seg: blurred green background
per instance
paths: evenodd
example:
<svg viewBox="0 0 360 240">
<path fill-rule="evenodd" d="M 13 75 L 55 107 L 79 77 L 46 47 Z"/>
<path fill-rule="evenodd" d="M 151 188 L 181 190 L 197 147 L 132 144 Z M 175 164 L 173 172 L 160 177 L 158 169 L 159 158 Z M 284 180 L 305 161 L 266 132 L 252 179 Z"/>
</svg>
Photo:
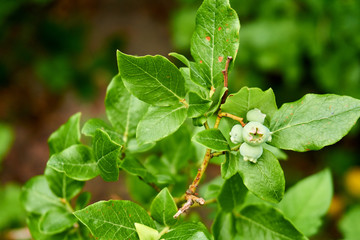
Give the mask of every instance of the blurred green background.
<svg viewBox="0 0 360 240">
<path fill-rule="evenodd" d="M 189 44 L 195 24 L 196 9 L 202 4 L 200 0 L 140 0 L 134 1 L 114 0 L 0 0 L 0 214 L 0 239 L 19 239 L 26 234 L 24 215 L 18 200 L 21 185 L 31 177 L 43 173 L 48 157 L 47 137 L 77 111 L 83 112 L 83 120 L 97 116 L 103 116 L 105 112 L 103 102 L 107 85 L 117 70 L 115 53 L 117 49 L 136 55 L 155 54 L 166 55 L 170 52 L 176 51 L 190 57 Z M 333 93 L 360 98 L 360 0 L 305 0 L 301 1 L 277 0 L 231 0 L 231 5 L 238 13 L 241 23 L 239 52 L 230 79 L 230 90 L 234 92 L 244 85 L 265 89 L 272 87 L 277 97 L 278 106 L 285 102 L 297 100 L 306 93 Z M 339 239 L 347 228 L 337 226 L 347 213 L 357 215 L 348 210 L 360 205 L 360 133 L 359 124 L 341 141 L 318 152 L 296 153 L 289 152 L 289 160 L 282 163 L 289 187 L 298 180 L 329 166 L 334 176 L 335 196 L 321 232 L 311 239 Z M 127 196 L 127 191 L 117 183 L 104 185 L 101 180 L 95 180 L 86 186 L 94 195 L 93 201 Z M 218 166 L 213 166 L 208 170 L 218 173 Z"/>
</svg>

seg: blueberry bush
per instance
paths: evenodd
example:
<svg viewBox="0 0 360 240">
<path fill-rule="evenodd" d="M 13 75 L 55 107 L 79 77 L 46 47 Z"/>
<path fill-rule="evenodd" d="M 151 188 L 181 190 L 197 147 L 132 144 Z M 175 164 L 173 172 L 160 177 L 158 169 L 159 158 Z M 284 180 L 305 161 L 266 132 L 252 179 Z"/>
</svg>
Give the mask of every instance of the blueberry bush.
<svg viewBox="0 0 360 240">
<path fill-rule="evenodd" d="M 239 45 L 240 23 L 236 12 L 231 8 L 228 0 L 205 0 L 197 11 L 195 29 L 191 42 L 192 61 L 177 53 L 169 53 L 172 60 L 181 62 L 184 66 L 179 68 L 163 56 L 133 56 L 117 51 L 119 74 L 114 77 L 108 87 L 105 102 L 107 119 L 90 118 L 80 127 L 80 113 L 75 114 L 48 138 L 50 156 L 44 174 L 30 179 L 23 188 L 21 199 L 27 213 L 27 224 L 34 239 L 110 239 L 114 240 L 133 239 L 148 240 L 171 239 L 305 239 L 316 234 L 330 205 L 333 193 L 331 170 L 325 169 L 300 181 L 285 192 L 285 177 L 278 159 L 286 159 L 287 155 L 283 150 L 302 152 L 319 149 L 337 142 L 345 136 L 356 123 L 360 115 L 360 100 L 350 97 L 331 94 L 308 94 L 297 101 L 277 107 L 273 90 L 243 87 L 236 93 L 228 93 L 228 74 L 233 69 Z M 128 187 L 134 201 L 124 200 L 101 201 L 90 204 L 91 194 L 83 190 L 85 182 L 99 176 L 106 182 L 119 180 L 120 171 L 129 175 Z M 209 209 L 214 215 L 210 230 L 201 219 L 190 215 L 198 205 Z M 210 161 L 220 165 L 221 175 L 207 183 L 200 185 Z M 340 225 L 346 233 L 352 216 L 347 216 Z M 352 215 L 359 214 L 355 208 Z"/>
</svg>

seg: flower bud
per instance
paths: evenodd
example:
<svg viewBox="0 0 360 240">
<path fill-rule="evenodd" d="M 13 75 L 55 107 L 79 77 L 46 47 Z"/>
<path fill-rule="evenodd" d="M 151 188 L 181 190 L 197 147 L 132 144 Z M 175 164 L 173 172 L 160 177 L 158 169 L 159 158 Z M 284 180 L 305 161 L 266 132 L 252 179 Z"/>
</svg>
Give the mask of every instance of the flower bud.
<svg viewBox="0 0 360 240">
<path fill-rule="evenodd" d="M 258 122 L 248 122 L 243 129 L 243 140 L 249 144 L 252 145 L 257 146 L 255 145 L 260 145 L 265 142 L 270 141 L 271 141 L 271 134 L 268 128 L 262 124 Z"/>
<path fill-rule="evenodd" d="M 254 146 L 250 145 L 245 142 L 240 146 L 240 153 L 245 161 L 249 161 L 255 163 L 256 163 L 258 158 L 260 158 L 263 152 L 263 147 L 260 145 Z"/>
<path fill-rule="evenodd" d="M 231 142 L 234 142 L 232 143 L 237 144 L 243 142 L 243 138 L 242 134 L 243 128 L 240 124 L 237 124 L 233 126 L 230 132 L 230 138 Z"/>
<path fill-rule="evenodd" d="M 258 122 L 262 124 L 263 124 L 266 116 L 266 114 L 263 114 L 259 109 L 255 108 L 251 110 L 247 112 L 247 113 L 246 117 L 248 122 L 255 121 L 253 122 Z"/>
</svg>

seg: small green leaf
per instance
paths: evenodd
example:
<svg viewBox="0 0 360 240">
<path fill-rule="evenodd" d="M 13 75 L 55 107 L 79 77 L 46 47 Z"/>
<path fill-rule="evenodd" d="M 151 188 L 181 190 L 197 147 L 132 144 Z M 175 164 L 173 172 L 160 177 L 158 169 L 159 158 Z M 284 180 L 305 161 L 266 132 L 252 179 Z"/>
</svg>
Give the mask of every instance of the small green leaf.
<svg viewBox="0 0 360 240">
<path fill-rule="evenodd" d="M 200 195 L 201 196 L 205 199 L 214 199 L 218 196 L 220 191 L 221 191 L 221 188 L 225 181 L 220 177 L 218 176 L 210 181 L 210 182 L 203 184 L 202 185 L 199 191 Z"/>
<path fill-rule="evenodd" d="M 106 181 L 117 181 L 119 177 L 118 158 L 122 147 L 110 139 L 109 135 L 105 131 L 98 129 L 95 134 L 93 141 L 93 149 L 96 162 L 97 160 L 97 164 L 101 177 Z"/>
<path fill-rule="evenodd" d="M 58 197 L 70 200 L 78 194 L 84 186 L 85 182 L 81 181 L 77 181 L 71 178 L 67 177 L 65 173 L 57 171 L 52 168 L 47 166 L 44 174 L 48 183 L 49 186 L 53 193 L 55 193 Z"/>
<path fill-rule="evenodd" d="M 223 83 L 223 79 L 222 70 L 225 69 L 225 65 L 227 56 L 231 56 L 235 59 L 239 43 L 239 33 L 240 25 L 238 17 L 235 11 L 230 6 L 228 0 L 205 0 L 198 10 L 196 18 L 196 26 L 191 43 L 191 53 L 202 72 L 206 73 L 206 77 L 210 84 L 209 88 L 212 86 L 216 88 Z"/>
<path fill-rule="evenodd" d="M 91 149 L 88 147 L 80 144 L 78 145 L 74 145 L 70 147 L 59 153 L 52 155 L 46 165 L 60 172 L 64 172 L 67 176 L 73 179 L 80 181 L 86 181 L 92 179 L 98 175 L 98 171 L 97 164 L 94 158 Z"/>
<path fill-rule="evenodd" d="M 198 94 L 191 92 L 189 94 L 189 102 L 188 117 L 191 118 L 199 117 L 206 113 L 211 105 L 212 103 L 212 101 L 201 98 Z"/>
<path fill-rule="evenodd" d="M 77 220 L 74 216 L 74 215 L 64 209 L 52 209 L 45 213 L 40 219 L 39 224 L 39 228 L 42 233 L 51 235 L 54 234 L 60 233 L 73 226 L 77 221 Z"/>
<path fill-rule="evenodd" d="M 30 214 L 27 219 L 27 225 L 31 234 L 32 238 L 32 239 L 41 240 L 66 240 L 67 238 L 66 233 L 61 233 L 52 235 L 50 234 L 45 234 L 41 232 L 39 228 L 39 224 L 40 218 L 41 216 L 33 214 Z"/>
<path fill-rule="evenodd" d="M 165 107 L 150 107 L 147 113 L 139 123 L 137 130 L 137 140 L 142 144 L 154 142 L 160 140 L 173 133 L 182 125 L 185 120 L 187 116 L 187 108 L 181 104 Z"/>
<path fill-rule="evenodd" d="M 113 79 L 109 85 L 107 91 L 106 97 L 105 99 L 106 113 L 108 117 L 114 128 L 118 130 L 122 137 L 121 137 L 126 143 L 129 138 L 134 137 L 136 132 L 136 128 L 139 122 L 146 112 L 148 108 L 148 104 L 131 95 L 125 87 L 120 75 L 116 75 Z"/>
<path fill-rule="evenodd" d="M 246 187 L 245 187 L 239 174 L 235 174 L 234 176 L 225 181 L 217 198 L 219 204 L 223 212 L 231 212 L 237 207 L 243 204 L 247 193 L 248 192 Z"/>
<path fill-rule="evenodd" d="M 249 205 L 242 209 L 238 218 L 236 226 L 241 239 L 248 239 L 265 240 L 269 239 L 274 240 L 303 240 L 307 239 L 304 235 L 297 230 L 282 214 L 281 212 L 274 208 L 270 206 L 262 204 L 257 204 L 255 205 Z"/>
<path fill-rule="evenodd" d="M 134 223 L 135 227 L 140 240 L 158 240 L 159 238 L 159 233 L 157 230 L 147 226 L 139 223 Z"/>
<path fill-rule="evenodd" d="M 223 88 L 218 87 L 215 91 L 215 92 L 211 98 L 212 102 L 211 107 L 210 105 L 209 109 L 205 115 L 209 117 L 213 115 L 216 111 L 218 111 L 220 105 L 222 100 L 222 98 L 227 90 L 229 90 L 225 87 L 221 87 Z"/>
<path fill-rule="evenodd" d="M 339 223 L 339 227 L 344 237 L 344 240 L 356 240 L 359 238 L 360 234 L 360 230 L 359 226 L 360 222 L 360 206 L 358 205 L 354 207 L 353 207 L 348 211 L 345 214 Z"/>
<path fill-rule="evenodd" d="M 257 108 L 267 115 L 266 117 L 271 119 L 274 114 L 277 110 L 277 104 L 276 106 L 275 96 L 272 89 L 270 87 L 268 90 L 264 91 L 258 88 L 254 88 L 242 87 L 237 93 L 229 95 L 225 103 L 220 107 L 224 111 L 245 119 L 248 111 Z"/>
<path fill-rule="evenodd" d="M 89 192 L 82 192 L 78 197 L 76 200 L 75 210 L 79 210 L 85 207 L 89 204 L 91 197 L 91 193 Z"/>
<path fill-rule="evenodd" d="M 172 226 L 178 221 L 172 217 L 176 214 L 178 210 L 175 202 L 173 198 L 167 188 L 164 188 L 154 199 L 151 204 L 150 211 L 152 218 L 163 225 L 168 226 Z"/>
<path fill-rule="evenodd" d="M 183 77 L 179 70 L 167 59 L 162 56 L 150 56 L 138 57 L 127 55 L 117 50 L 117 55 L 119 70 L 121 76 L 124 82 L 125 87 L 135 96 L 141 100 L 150 104 L 161 106 L 169 106 L 178 103 L 185 98 L 185 82 Z"/>
<path fill-rule="evenodd" d="M 14 138 L 14 133 L 12 128 L 11 127 L 11 126 L 4 124 L 0 122 L 0 165 L 4 157 L 10 148 L 13 142 Z"/>
<path fill-rule="evenodd" d="M 141 177 L 145 182 L 150 183 L 154 183 L 156 182 L 156 178 L 149 172 L 139 160 L 133 157 L 131 157 L 127 156 L 124 160 L 121 161 L 120 167 L 127 172 L 134 175 Z"/>
<path fill-rule="evenodd" d="M 256 164 L 248 161 L 245 161 L 241 158 L 239 161 L 239 172 L 243 180 L 244 184 L 253 194 L 262 199 L 268 201 L 277 203 L 282 199 L 284 194 L 285 188 L 285 181 L 283 172 L 281 167 L 278 161 L 271 152 L 265 149 L 262 155 L 258 160 Z"/>
<path fill-rule="evenodd" d="M 227 240 L 234 239 L 236 234 L 236 224 L 235 226 L 236 221 L 232 213 L 228 213 L 220 211 L 217 214 L 212 226 L 212 231 L 215 239 L 218 240 Z"/>
<path fill-rule="evenodd" d="M 227 179 L 228 179 L 237 173 L 239 169 L 239 165 L 240 157 L 238 150 L 237 152 L 226 152 L 225 155 L 225 163 L 224 161 L 221 165 L 221 174 L 222 178 Z"/>
<path fill-rule="evenodd" d="M 27 212 L 32 213 L 43 214 L 48 211 L 54 208 L 65 208 L 65 205 L 61 201 L 50 189 L 47 181 L 44 175 L 40 175 L 42 176 L 37 176 L 32 178 L 27 182 L 23 188 L 21 199 L 24 206 Z"/>
<path fill-rule="evenodd" d="M 58 129 L 54 132 L 51 135 L 48 140 L 48 143 L 50 151 L 50 156 L 56 153 L 58 153 L 71 146 L 80 143 L 80 121 L 81 113 L 77 113 L 75 114 L 69 118 L 69 120 Z"/>
<path fill-rule="evenodd" d="M 280 160 L 286 160 L 288 157 L 286 153 L 280 149 L 271 145 L 270 145 L 266 143 L 262 144 L 263 148 L 268 150 L 273 153 L 276 158 Z"/>
<path fill-rule="evenodd" d="M 341 96 L 330 94 L 322 95 L 308 94 L 296 102 L 284 104 L 274 116 L 271 120 L 270 129 L 273 132 L 271 144 L 282 149 L 292 150 L 301 152 L 311 150 L 318 150 L 328 145 L 334 144 L 349 132 L 360 116 L 360 100 L 345 96 Z"/>
<path fill-rule="evenodd" d="M 81 210 L 74 212 L 74 214 L 91 232 L 95 238 L 104 239 L 120 240 L 129 239 L 136 240 L 134 239 L 139 239 L 136 232 L 135 223 L 139 223 L 155 229 L 155 224 L 145 210 L 138 205 L 129 201 L 111 200 L 109 201 L 100 201 L 89 206 Z"/>
<path fill-rule="evenodd" d="M 176 227 L 171 229 L 165 234 L 161 236 L 161 239 L 167 240 L 171 239 L 182 240 L 211 240 L 212 238 L 210 234 L 206 228 L 202 223 L 198 222 L 197 223 L 193 222 L 187 222 L 176 226 Z"/>
<path fill-rule="evenodd" d="M 192 140 L 208 148 L 213 149 L 219 151 L 229 151 L 230 149 L 228 142 L 219 129 L 208 129 L 197 133 L 197 134 L 193 136 Z"/>
<path fill-rule="evenodd" d="M 326 169 L 299 182 L 287 191 L 283 199 L 278 206 L 283 212 L 286 217 L 303 233 L 307 236 L 315 235 L 322 223 L 322 218 L 328 210 L 332 199 L 333 191 L 331 176 L 330 170 Z"/>
<path fill-rule="evenodd" d="M 97 129 L 101 129 L 105 131 L 110 137 L 111 139 L 119 144 L 123 144 L 123 135 L 122 135 L 115 131 L 115 129 L 107 123 L 101 119 L 93 118 L 94 119 L 89 119 L 83 126 L 81 133 L 87 136 L 94 137 L 95 133 Z"/>
</svg>

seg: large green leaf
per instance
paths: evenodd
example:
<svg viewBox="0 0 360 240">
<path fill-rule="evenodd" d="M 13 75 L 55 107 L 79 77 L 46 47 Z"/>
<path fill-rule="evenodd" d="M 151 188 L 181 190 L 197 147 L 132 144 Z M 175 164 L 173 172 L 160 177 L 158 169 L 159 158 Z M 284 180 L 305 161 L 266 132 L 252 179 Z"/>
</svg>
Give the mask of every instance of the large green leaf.
<svg viewBox="0 0 360 240">
<path fill-rule="evenodd" d="M 239 161 L 239 172 L 243 180 L 245 186 L 254 194 L 261 199 L 276 203 L 280 201 L 283 197 L 285 189 L 285 181 L 283 172 L 281 167 L 278 161 L 271 152 L 265 149 L 262 155 L 258 160 L 256 164 L 248 161 L 245 161 L 241 158 Z"/>
<path fill-rule="evenodd" d="M 175 224 L 178 220 L 173 218 L 173 217 L 176 213 L 178 210 L 175 202 L 173 198 L 167 188 L 164 188 L 154 199 L 151 204 L 150 211 L 152 218 L 163 225 L 167 226 L 171 226 Z"/>
<path fill-rule="evenodd" d="M 31 234 L 32 238 L 32 239 L 41 240 L 64 240 L 68 239 L 67 237 L 67 233 L 63 232 L 64 233 L 54 234 L 46 234 L 40 231 L 39 227 L 39 223 L 40 219 L 41 216 L 33 214 L 30 214 L 27 219 L 27 225 Z"/>
<path fill-rule="evenodd" d="M 94 158 L 92 152 L 90 148 L 84 145 L 78 144 L 79 145 L 74 145 L 70 147 L 59 153 L 52 155 L 48 161 L 46 165 L 60 172 L 63 172 L 69 177 L 79 181 L 86 181 L 91 179 L 97 176 L 98 172 L 97 163 Z"/>
<path fill-rule="evenodd" d="M 265 91 L 258 88 L 254 88 L 242 87 L 237 93 L 229 95 L 225 103 L 220 107 L 224 111 L 246 119 L 246 115 L 248 111 L 252 109 L 257 108 L 267 115 L 267 117 L 272 118 L 273 114 L 277 111 L 277 107 L 274 94 L 271 88 Z"/>
<path fill-rule="evenodd" d="M 21 196 L 21 200 L 27 212 L 39 214 L 43 214 L 48 211 L 54 208 L 65 208 L 65 205 L 61 201 L 50 189 L 47 181 L 44 175 L 40 175 L 42 176 L 37 176 L 32 178 L 27 182 L 23 188 L 22 194 Z"/>
<path fill-rule="evenodd" d="M 212 231 L 215 239 L 218 240 L 227 240 L 234 239 L 236 234 L 236 224 L 235 226 L 236 221 L 232 213 L 230 211 L 230 213 L 219 211 L 217 214 L 212 226 Z"/>
<path fill-rule="evenodd" d="M 360 206 L 358 205 L 357 205 L 348 210 L 342 218 L 339 223 L 339 227 L 344 237 L 344 240 L 356 240 L 359 238 L 360 234 L 360 227 L 359 229 L 360 223 Z"/>
<path fill-rule="evenodd" d="M 299 182 L 287 191 L 283 199 L 278 206 L 283 212 L 286 217 L 303 233 L 307 236 L 315 235 L 322 222 L 321 219 L 327 212 L 332 199 L 333 190 L 330 170 L 326 169 Z"/>
<path fill-rule="evenodd" d="M 144 117 L 139 123 L 137 130 L 137 140 L 142 144 L 154 142 L 160 140 L 173 133 L 182 125 L 185 120 L 187 116 L 187 109 L 184 105 L 180 104 L 175 105 L 166 107 L 159 107 L 151 106 L 148 111 Z"/>
<path fill-rule="evenodd" d="M 125 87 L 121 78 L 119 74 L 113 78 L 113 79 L 109 85 L 107 91 L 106 97 L 105 99 L 106 113 L 109 119 L 112 124 L 121 134 L 124 141 L 127 141 L 128 138 L 135 136 L 137 126 L 139 122 L 146 112 L 148 107 L 148 104 L 131 95 Z"/>
<path fill-rule="evenodd" d="M 74 215 L 85 225 L 86 225 L 93 235 L 95 237 L 101 240 L 109 239 L 116 240 L 133 239 L 131 240 L 139 239 L 136 232 L 135 223 L 139 223 L 155 229 L 155 224 L 145 210 L 138 205 L 129 201 L 111 200 L 109 201 L 101 201 L 91 205 L 81 210 L 74 212 Z"/>
<path fill-rule="evenodd" d="M 58 129 L 54 132 L 51 135 L 48 140 L 48 143 L 50 151 L 50 156 L 53 154 L 58 153 L 71 146 L 80 143 L 80 121 L 81 113 L 77 113 L 75 114 L 69 118 L 69 120 Z"/>
<path fill-rule="evenodd" d="M 67 177 L 65 173 L 57 171 L 52 168 L 47 166 L 44 174 L 48 183 L 49 186 L 53 193 L 55 193 L 58 197 L 66 199 L 71 199 L 77 195 L 81 190 L 86 182 L 80 181 L 78 181 L 71 178 Z"/>
<path fill-rule="evenodd" d="M 49 235 L 60 233 L 73 226 L 77 221 L 73 214 L 64 209 L 52 209 L 47 212 L 43 215 L 41 217 L 39 223 L 39 228 L 42 233 L 47 234 L 51 234 Z"/>
<path fill-rule="evenodd" d="M 125 87 L 135 96 L 141 100 L 150 104 L 161 106 L 165 106 L 172 105 L 181 101 L 185 98 L 185 81 L 182 75 L 175 65 L 170 62 L 169 60 L 162 56 L 151 56 L 137 57 L 125 54 L 118 51 L 117 53 L 118 65 L 120 74 L 124 82 Z"/>
<path fill-rule="evenodd" d="M 110 139 L 109 135 L 105 131 L 98 129 L 94 135 L 93 144 L 93 149 L 95 160 L 97 161 L 97 165 L 101 176 L 105 181 L 117 181 L 119 177 L 119 173 L 118 160 L 120 152 L 122 147 Z"/>
<path fill-rule="evenodd" d="M 238 150 L 237 152 L 226 152 L 225 155 L 225 162 L 221 163 L 221 174 L 222 178 L 227 179 L 228 179 L 237 173 L 239 169 L 239 161 L 242 160 L 240 157 Z"/>
<path fill-rule="evenodd" d="M 360 100 L 345 96 L 339 96 L 331 94 L 322 95 L 308 94 L 296 102 L 284 104 L 274 116 L 271 120 L 270 130 L 273 132 L 271 144 L 279 148 L 297 151 L 317 150 L 329 145 L 333 144 L 338 141 L 349 132 L 360 116 Z"/>
<path fill-rule="evenodd" d="M 222 70 L 225 69 L 225 65 L 227 56 L 231 56 L 235 59 L 239 43 L 239 33 L 240 25 L 238 17 L 235 11 L 230 6 L 228 0 L 205 0 L 197 12 L 196 21 L 196 26 L 191 43 L 191 53 L 202 72 L 206 74 L 207 82 L 211 84 L 209 88 L 212 86 L 216 88 L 222 84 L 223 80 Z"/>
<path fill-rule="evenodd" d="M 187 222 L 176 226 L 176 227 L 169 230 L 170 231 L 162 236 L 161 235 L 161 239 L 167 240 L 171 239 L 182 240 L 211 240 L 212 238 L 210 234 L 206 228 L 202 223 L 198 222 L 197 223 L 193 222 Z"/>
<path fill-rule="evenodd" d="M 303 240 L 307 238 L 301 233 L 283 216 L 281 212 L 274 208 L 270 206 L 262 204 L 258 204 L 254 205 L 249 205 L 242 209 L 238 218 L 236 226 L 240 236 L 244 239 L 269 240 L 267 239 L 276 240 Z"/>
<path fill-rule="evenodd" d="M 192 140 L 208 148 L 213 149 L 219 151 L 229 151 L 230 149 L 229 145 L 226 139 L 223 135 L 221 131 L 218 129 L 208 129 L 197 133 L 197 134 L 193 136 Z"/>
<path fill-rule="evenodd" d="M 235 175 L 225 181 L 217 198 L 219 204 L 223 212 L 231 212 L 237 207 L 244 203 L 245 198 L 247 193 L 248 192 L 246 187 L 245 187 L 239 174 L 235 174 Z"/>
<path fill-rule="evenodd" d="M 94 118 L 92 118 L 85 122 L 82 129 L 81 128 L 81 133 L 87 136 L 94 137 L 95 133 L 97 129 L 101 129 L 105 131 L 110 137 L 112 140 L 120 144 L 123 144 L 123 134 L 118 133 L 114 128 L 104 121 L 100 119 Z"/>
</svg>

